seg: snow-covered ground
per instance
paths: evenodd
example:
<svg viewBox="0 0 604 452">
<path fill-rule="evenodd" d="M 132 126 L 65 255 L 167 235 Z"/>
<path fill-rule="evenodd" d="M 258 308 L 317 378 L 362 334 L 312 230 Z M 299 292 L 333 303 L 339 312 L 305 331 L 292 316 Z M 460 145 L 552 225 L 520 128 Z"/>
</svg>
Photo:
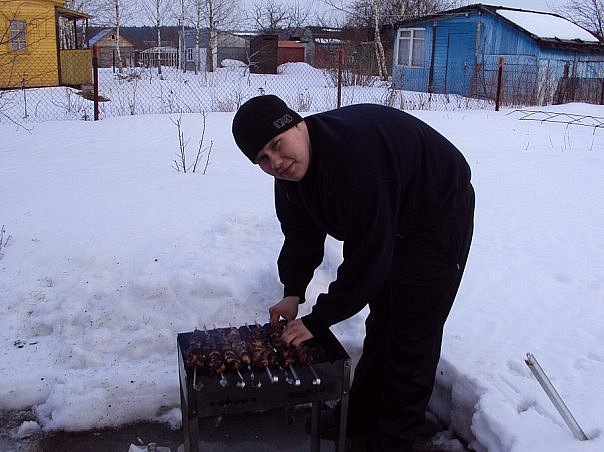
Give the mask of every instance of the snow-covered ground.
<svg viewBox="0 0 604 452">
<path fill-rule="evenodd" d="M 206 112 L 206 130 L 201 163 L 196 172 L 177 172 L 174 167 L 179 149 L 176 121 L 180 119 L 190 162 L 196 153 L 203 124 L 202 114 L 170 114 L 107 118 L 99 122 L 59 121 L 29 124 L 30 132 L 9 122 L 0 123 L 0 238 L 0 410 L 35 408 L 35 416 L 20 430 L 82 430 L 146 420 L 181 426 L 175 335 L 204 326 L 208 328 L 268 321 L 268 309 L 282 294 L 275 263 L 282 239 L 274 212 L 271 180 L 238 152 L 230 133 L 233 112 Z M 484 111 L 414 112 L 460 147 L 471 165 L 477 198 L 475 238 L 464 280 L 446 327 L 441 363 L 431 409 L 477 451 L 603 451 L 604 358 L 604 132 L 598 128 L 521 120 L 519 113 Z M 527 352 L 534 353 L 590 440 L 576 440 L 523 361 Z M 312 282 L 301 316 L 312 307 L 312 299 L 329 285 L 341 260 L 341 244 L 329 239 L 324 262 Z M 355 361 L 359 357 L 366 311 L 332 328 Z M 602 106 L 571 104 L 547 109 L 604 117 Z"/>
</svg>

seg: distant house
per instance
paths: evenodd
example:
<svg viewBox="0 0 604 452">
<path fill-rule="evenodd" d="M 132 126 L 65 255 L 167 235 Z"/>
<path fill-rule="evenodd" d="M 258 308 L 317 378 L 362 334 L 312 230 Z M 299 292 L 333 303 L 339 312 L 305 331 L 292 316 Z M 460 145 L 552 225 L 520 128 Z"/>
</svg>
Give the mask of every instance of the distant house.
<svg viewBox="0 0 604 452">
<path fill-rule="evenodd" d="M 200 30 L 198 43 L 196 43 L 196 31 L 192 29 L 186 29 L 184 35 L 184 52 L 185 56 L 184 60 L 186 70 L 195 70 L 196 60 L 199 64 L 198 70 L 205 71 L 210 67 L 209 34 L 209 29 L 205 28 Z M 217 49 L 217 62 L 219 67 L 221 62 L 228 59 L 237 60 L 247 63 L 249 56 L 249 39 L 238 34 L 219 30 L 217 38 L 218 42 Z M 195 51 L 198 47 L 198 55 L 196 59 Z M 178 33 L 182 42 L 182 33 Z"/>
<path fill-rule="evenodd" d="M 398 23 L 395 35 L 392 80 L 395 88 L 423 92 L 460 94 L 465 96 L 494 97 L 500 57 L 503 57 L 503 97 L 517 96 L 527 103 L 565 102 L 570 88 L 575 92 L 583 90 L 586 96 L 598 97 L 584 101 L 599 101 L 602 94 L 602 80 L 604 76 L 604 44 L 586 30 L 555 14 L 489 5 L 476 4 Z"/>
<path fill-rule="evenodd" d="M 0 52 L 0 89 L 23 87 L 70 86 L 79 86 L 92 83 L 92 58 L 91 53 L 78 30 L 77 24 L 87 22 L 89 16 L 80 12 L 64 8 L 65 2 L 60 0 L 29 0 L 27 1 L 0 1 L 0 8 Z"/>
<path fill-rule="evenodd" d="M 99 67 L 105 68 L 110 67 L 119 67 L 119 60 L 117 50 L 118 36 L 116 28 L 110 28 L 99 32 L 89 40 L 90 48 L 96 48 Z M 136 44 L 122 33 L 119 34 L 119 51 L 122 61 L 123 67 L 133 67 L 136 65 L 135 52 Z"/>
<path fill-rule="evenodd" d="M 277 57 L 277 63 L 278 65 L 291 62 L 305 62 L 305 49 L 304 45 L 297 41 L 289 40 L 278 40 Z"/>
<path fill-rule="evenodd" d="M 304 29 L 301 34 L 300 41 L 305 45 L 305 58 L 306 62 L 315 67 L 337 67 L 338 57 L 338 51 L 348 47 L 353 46 L 355 42 L 359 41 L 352 33 L 352 31 L 326 27 L 311 26 Z"/>
</svg>

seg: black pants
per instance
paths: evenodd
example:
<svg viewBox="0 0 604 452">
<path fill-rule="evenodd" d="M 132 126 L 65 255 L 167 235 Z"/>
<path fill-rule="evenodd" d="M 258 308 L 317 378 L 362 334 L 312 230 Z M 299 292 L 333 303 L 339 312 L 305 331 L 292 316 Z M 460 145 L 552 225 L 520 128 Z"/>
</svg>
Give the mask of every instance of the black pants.
<svg viewBox="0 0 604 452">
<path fill-rule="evenodd" d="M 372 451 L 408 451 L 425 423 L 425 411 L 433 389 L 437 364 L 440 357 L 443 328 L 460 284 L 468 255 L 473 232 L 474 204 L 474 192 L 471 186 L 466 200 L 443 225 L 406 237 L 399 237 L 389 278 L 375 299 L 369 303 L 370 313 L 366 321 L 366 334 L 362 355 L 357 365 L 350 393 L 349 418 L 349 431 L 352 435 L 367 426 L 371 428 L 369 447 Z"/>
</svg>

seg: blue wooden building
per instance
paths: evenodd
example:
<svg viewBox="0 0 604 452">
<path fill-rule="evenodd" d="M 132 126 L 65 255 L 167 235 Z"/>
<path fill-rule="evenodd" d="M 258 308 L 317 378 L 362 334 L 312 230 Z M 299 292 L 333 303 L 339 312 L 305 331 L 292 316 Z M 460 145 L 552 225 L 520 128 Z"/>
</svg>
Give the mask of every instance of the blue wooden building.
<svg viewBox="0 0 604 452">
<path fill-rule="evenodd" d="M 509 103 L 531 105 L 566 102 L 573 100 L 602 103 L 604 95 L 604 44 L 589 32 L 556 14 L 490 5 L 476 4 L 402 22 L 396 25 L 392 78 L 394 88 L 422 92 L 456 94 L 473 97 L 494 98 L 497 88 L 499 63 L 503 62 L 502 81 L 503 97 Z"/>
</svg>

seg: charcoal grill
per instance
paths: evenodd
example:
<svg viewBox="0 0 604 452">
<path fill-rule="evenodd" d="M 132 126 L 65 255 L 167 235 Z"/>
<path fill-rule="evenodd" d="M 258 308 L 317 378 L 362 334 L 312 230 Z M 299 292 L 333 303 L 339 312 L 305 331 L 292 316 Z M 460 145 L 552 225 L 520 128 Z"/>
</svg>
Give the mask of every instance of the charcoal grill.
<svg viewBox="0 0 604 452">
<path fill-rule="evenodd" d="M 321 402 L 339 399 L 341 406 L 339 439 L 337 443 L 337 450 L 343 452 L 345 447 L 348 394 L 350 379 L 350 357 L 334 335 L 330 331 L 319 340 L 314 338 L 305 343 L 313 350 L 313 359 L 310 364 L 294 363 L 289 368 L 274 364 L 265 369 L 243 367 L 234 372 L 224 372 L 219 375 L 206 373 L 188 365 L 187 354 L 194 332 L 178 333 L 177 340 L 181 404 L 185 452 L 199 452 L 199 419 L 238 413 L 250 413 L 267 411 L 272 409 L 311 403 L 311 435 L 310 448 L 312 452 L 318 452 L 320 448 L 319 426 Z M 268 324 L 263 325 L 243 326 L 237 328 L 244 339 L 256 328 L 268 328 Z M 224 327 L 203 332 L 208 338 L 216 337 Z M 195 338 L 200 338 L 197 330 Z"/>
</svg>

